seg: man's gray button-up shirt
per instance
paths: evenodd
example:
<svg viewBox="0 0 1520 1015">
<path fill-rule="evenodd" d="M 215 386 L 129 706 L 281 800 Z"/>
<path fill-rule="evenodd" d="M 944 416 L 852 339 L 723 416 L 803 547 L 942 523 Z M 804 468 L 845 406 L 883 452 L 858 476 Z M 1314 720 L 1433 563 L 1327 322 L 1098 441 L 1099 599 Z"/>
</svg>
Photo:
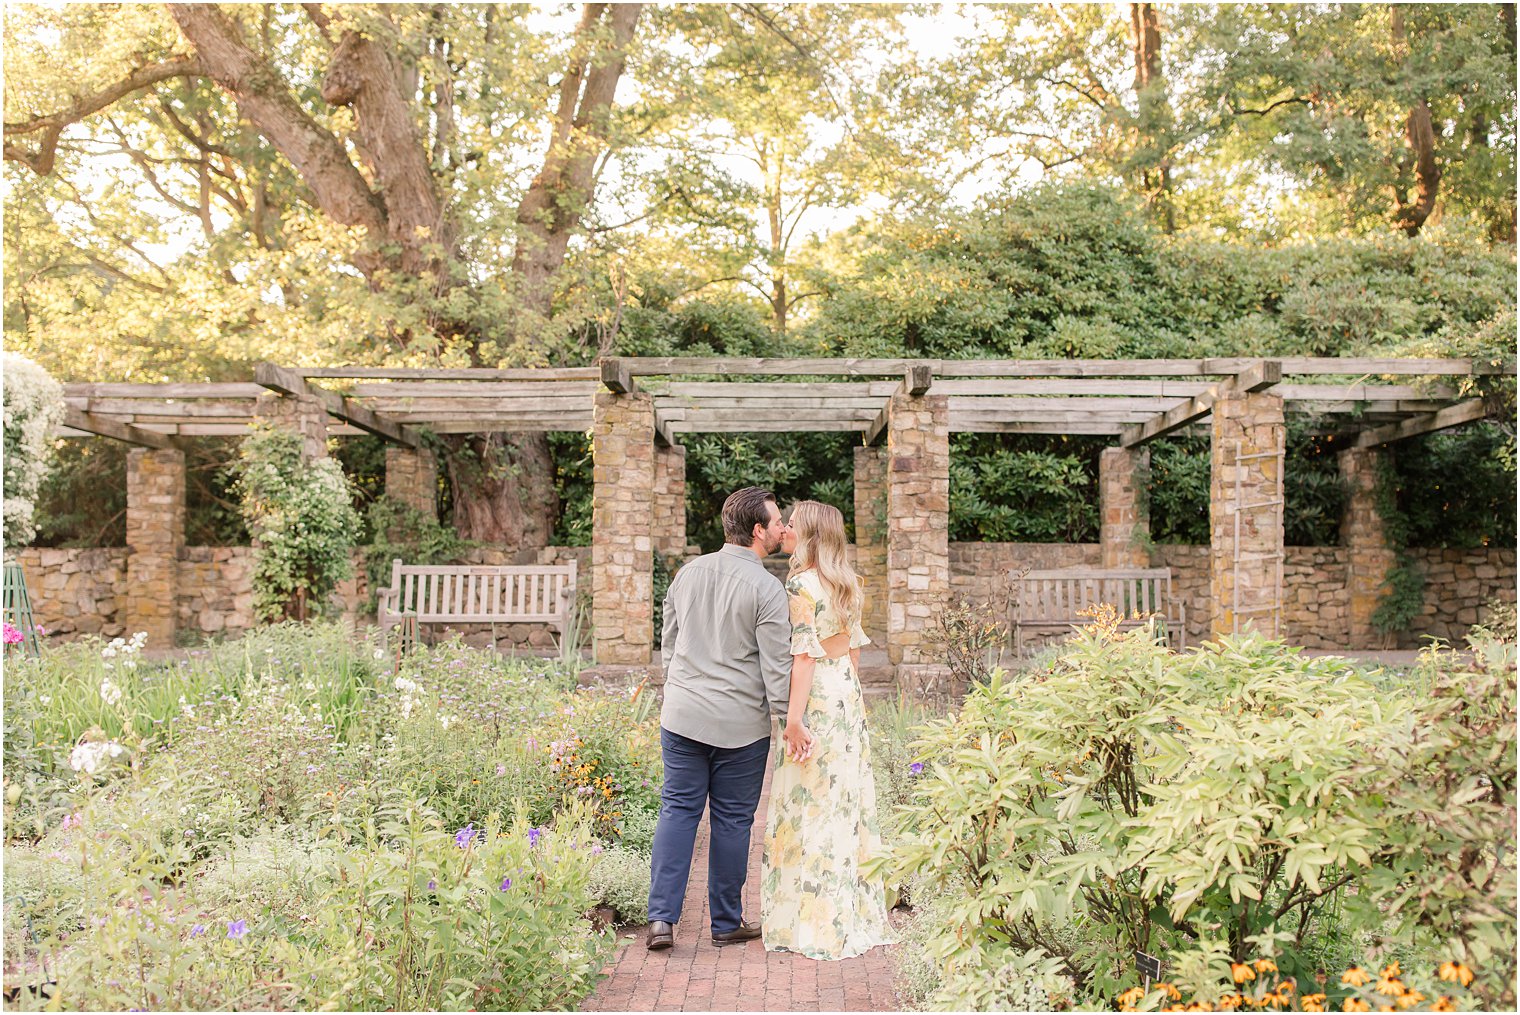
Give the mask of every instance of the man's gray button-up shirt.
<svg viewBox="0 0 1520 1015">
<path fill-rule="evenodd" d="M 665 674 L 661 725 L 675 734 L 715 747 L 736 748 L 769 736 L 772 715 L 784 717 L 788 706 L 791 661 L 789 609 L 784 587 L 749 548 L 727 543 L 720 551 L 696 558 L 679 568 L 666 594 L 663 618 L 662 657 Z"/>
</svg>

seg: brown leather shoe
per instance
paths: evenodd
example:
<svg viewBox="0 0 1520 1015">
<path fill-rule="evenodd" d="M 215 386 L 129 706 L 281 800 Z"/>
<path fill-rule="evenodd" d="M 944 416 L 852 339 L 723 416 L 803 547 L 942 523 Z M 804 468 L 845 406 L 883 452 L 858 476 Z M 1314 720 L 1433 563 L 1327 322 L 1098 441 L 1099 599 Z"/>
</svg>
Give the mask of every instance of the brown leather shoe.
<svg viewBox="0 0 1520 1015">
<path fill-rule="evenodd" d="M 647 949 L 651 951 L 670 949 L 673 945 L 673 926 L 669 922 L 661 921 L 652 921 L 648 927 L 646 942 Z"/>
<path fill-rule="evenodd" d="M 741 943 L 762 937 L 762 925 L 758 922 L 753 923 L 744 923 L 738 928 L 732 931 L 722 933 L 714 932 L 711 937 L 715 945 L 720 946 L 735 943 Z"/>
</svg>

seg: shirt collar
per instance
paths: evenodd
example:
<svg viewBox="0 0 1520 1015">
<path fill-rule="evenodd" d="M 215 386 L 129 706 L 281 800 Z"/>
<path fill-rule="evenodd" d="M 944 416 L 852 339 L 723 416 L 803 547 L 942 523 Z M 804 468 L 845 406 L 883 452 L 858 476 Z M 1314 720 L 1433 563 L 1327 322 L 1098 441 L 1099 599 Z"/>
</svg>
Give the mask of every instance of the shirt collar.
<svg viewBox="0 0 1520 1015">
<path fill-rule="evenodd" d="M 763 566 L 763 562 L 757 557 L 751 548 L 745 547 L 730 543 L 725 543 L 719 552 L 737 556 L 746 559 L 750 562 L 758 565 Z"/>
</svg>

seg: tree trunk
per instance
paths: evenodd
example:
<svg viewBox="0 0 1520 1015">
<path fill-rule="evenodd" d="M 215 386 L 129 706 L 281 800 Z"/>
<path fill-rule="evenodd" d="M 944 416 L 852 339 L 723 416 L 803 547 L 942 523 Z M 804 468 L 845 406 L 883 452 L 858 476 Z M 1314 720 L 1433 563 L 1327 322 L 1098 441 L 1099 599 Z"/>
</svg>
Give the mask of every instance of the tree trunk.
<svg viewBox="0 0 1520 1015">
<path fill-rule="evenodd" d="M 779 149 L 773 153 L 763 150 L 762 157 L 765 161 L 765 179 L 767 213 L 770 235 L 770 257 L 771 293 L 769 299 L 772 310 L 774 327 L 778 335 L 785 335 L 787 324 L 786 245 L 782 199 L 783 154 Z"/>
<path fill-rule="evenodd" d="M 453 525 L 465 539 L 508 548 L 548 546 L 561 508 L 554 484 L 554 464 L 546 434 L 496 434 L 461 435 L 447 439 L 447 462 L 454 495 Z"/>
<path fill-rule="evenodd" d="M 1424 97 L 1420 97 L 1412 107 L 1406 121 L 1406 135 L 1414 171 L 1414 199 L 1409 201 L 1405 180 L 1395 181 L 1396 211 L 1393 223 L 1411 237 L 1416 236 L 1434 209 L 1438 198 L 1441 173 L 1435 150 L 1435 136 L 1430 108 Z M 1390 9 L 1392 39 L 1395 53 L 1403 55 L 1407 64 L 1407 44 L 1402 10 L 1399 4 L 1391 4 Z"/>
<path fill-rule="evenodd" d="M 1152 3 L 1133 3 L 1130 8 L 1135 60 L 1135 89 L 1138 101 L 1141 141 L 1155 153 L 1153 158 L 1148 157 L 1141 176 L 1147 202 L 1160 218 L 1164 231 L 1169 235 L 1176 229 L 1170 173 L 1170 132 L 1171 118 L 1161 61 L 1161 35 L 1157 10 Z"/>
</svg>

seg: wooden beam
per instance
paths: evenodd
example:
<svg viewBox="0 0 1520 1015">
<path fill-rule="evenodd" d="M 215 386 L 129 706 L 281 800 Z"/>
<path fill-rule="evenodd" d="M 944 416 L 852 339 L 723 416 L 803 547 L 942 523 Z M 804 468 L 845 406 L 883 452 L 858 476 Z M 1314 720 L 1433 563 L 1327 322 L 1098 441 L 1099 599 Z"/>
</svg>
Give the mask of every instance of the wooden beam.
<svg viewBox="0 0 1520 1015">
<path fill-rule="evenodd" d="M 1282 375 L 1282 364 L 1275 360 L 1256 360 L 1233 378 L 1221 382 L 1206 392 L 1146 422 L 1130 425 L 1120 434 L 1119 447 L 1132 447 L 1167 434 L 1195 421 L 1210 412 L 1215 401 L 1228 390 L 1251 392 L 1259 391 L 1279 383 Z"/>
<path fill-rule="evenodd" d="M 767 421 L 724 422 L 720 421 L 707 422 L 671 421 L 668 428 L 672 434 L 704 432 L 861 432 L 868 425 L 860 421 L 809 421 L 801 423 L 790 420 L 771 420 Z"/>
<path fill-rule="evenodd" d="M 137 398 L 118 398 L 66 396 L 66 403 L 83 411 L 106 415 L 154 417 L 161 416 L 190 417 L 252 417 L 255 405 L 253 399 L 242 399 L 234 401 L 188 400 L 160 400 Z"/>
<path fill-rule="evenodd" d="M 1355 448 L 1367 448 L 1390 443 L 1472 422 L 1486 417 L 1490 414 L 1483 399 L 1475 398 L 1448 407 L 1439 411 L 1362 432 L 1355 441 Z"/>
<path fill-rule="evenodd" d="M 253 383 L 220 382 L 214 383 L 69 383 L 64 385 L 65 396 L 71 398 L 145 398 L 158 399 L 181 398 L 206 398 L 221 399 L 254 398 L 265 392 L 263 386 Z"/>
<path fill-rule="evenodd" d="M 643 386 L 658 397 L 681 398 L 789 398 L 885 398 L 898 391 L 900 382 L 890 381 L 857 382 L 761 381 L 757 382 L 660 382 Z"/>
<path fill-rule="evenodd" d="M 600 377 L 602 385 L 609 391 L 619 394 L 631 393 L 637 389 L 628 365 L 628 361 L 618 357 L 610 357 L 600 361 Z"/>
<path fill-rule="evenodd" d="M 421 449 L 420 437 L 414 429 L 383 418 L 361 404 L 334 392 L 310 385 L 300 373 L 268 362 L 259 362 L 255 369 L 255 378 L 260 385 L 283 394 L 294 396 L 308 395 L 317 398 L 328 413 L 372 434 L 414 449 Z"/>
<path fill-rule="evenodd" d="M 924 363 L 916 363 L 910 365 L 905 373 L 904 388 L 906 394 L 913 397 L 920 397 L 928 392 L 933 382 L 933 369 L 931 365 Z"/>
<path fill-rule="evenodd" d="M 66 406 L 63 426 L 74 430 L 111 438 L 135 445 L 167 450 L 177 448 L 178 444 L 171 437 L 126 423 L 102 418 L 71 406 Z"/>
<path fill-rule="evenodd" d="M 654 425 L 657 443 L 662 443 L 666 446 L 673 447 L 680 443 L 675 437 L 671 427 L 672 420 L 662 415 L 657 408 Z"/>
<path fill-rule="evenodd" d="M 600 369 L 595 366 L 568 368 L 372 368 L 350 367 L 320 368 L 303 368 L 293 371 L 306 378 L 375 379 L 457 381 L 514 381 L 537 382 L 562 381 L 600 381 Z"/>
</svg>

